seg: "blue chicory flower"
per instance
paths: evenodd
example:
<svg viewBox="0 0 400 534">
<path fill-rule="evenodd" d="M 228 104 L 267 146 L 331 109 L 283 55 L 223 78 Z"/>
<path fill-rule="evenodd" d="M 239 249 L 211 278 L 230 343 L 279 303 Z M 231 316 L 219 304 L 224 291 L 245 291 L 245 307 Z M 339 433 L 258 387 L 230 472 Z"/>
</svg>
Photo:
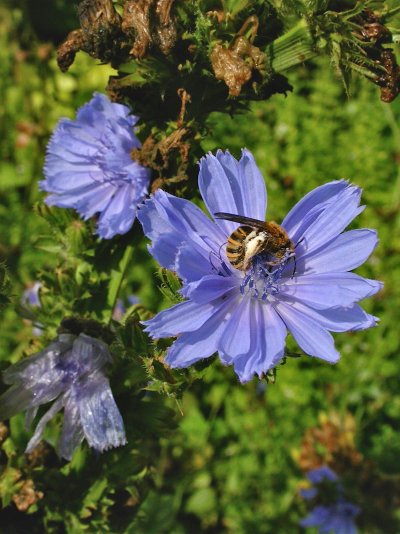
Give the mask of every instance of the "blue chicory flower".
<svg viewBox="0 0 400 534">
<path fill-rule="evenodd" d="M 74 451 L 84 439 L 96 450 L 101 452 L 109 448 L 125 444 L 126 440 L 123 421 L 112 394 L 109 382 L 103 371 L 104 366 L 112 360 L 108 347 L 103 342 L 81 333 L 78 337 L 70 334 L 61 334 L 42 351 L 8 368 L 3 374 L 4 382 L 12 386 L 0 398 L 0 420 L 7 419 L 22 411 L 26 411 L 26 426 L 29 427 L 35 417 L 40 406 L 55 401 L 39 421 L 26 449 L 27 453 L 31 452 L 39 443 L 46 425 L 60 410 L 64 408 L 64 422 L 58 447 L 58 451 L 61 457 L 70 460 Z"/>
<path fill-rule="evenodd" d="M 332 482 L 337 482 L 338 478 L 335 472 L 327 466 L 323 464 L 323 466 L 311 470 L 307 473 L 307 477 L 311 483 L 316 485 L 321 484 L 325 480 Z"/>
<path fill-rule="evenodd" d="M 337 489 L 341 488 L 337 475 L 327 466 L 326 465 L 310 470 L 307 474 L 307 478 L 312 485 L 306 488 L 302 488 L 300 491 L 301 496 L 306 500 L 310 500 L 316 497 L 318 493 L 317 486 L 326 481 L 330 483 Z"/>
<path fill-rule="evenodd" d="M 177 273 L 183 282 L 182 294 L 187 300 L 160 313 L 145 323 L 147 332 L 155 338 L 179 336 L 167 353 L 166 362 L 173 367 L 186 367 L 217 352 L 223 364 L 232 364 L 242 383 L 248 381 L 256 374 L 260 377 L 279 362 L 284 354 L 285 340 L 288 329 L 305 353 L 335 363 L 340 358 L 329 331 L 340 332 L 369 328 L 377 323 L 377 318 L 365 313 L 356 302 L 376 293 L 382 284 L 348 272 L 364 263 L 377 244 L 376 232 L 369 229 L 342 231 L 364 208 L 359 206 L 361 190 L 341 180 L 328 183 L 311 191 L 286 216 L 281 225 L 295 245 L 296 265 L 294 270 L 292 257 L 286 257 L 274 267 L 267 268 L 263 256 L 255 257 L 247 273 L 237 270 L 227 260 L 225 248 L 229 236 L 239 224 L 221 219 L 211 220 L 193 203 L 159 190 L 141 206 L 138 216 L 146 234 L 152 241 L 149 251 L 161 265 Z M 264 180 L 250 152 L 244 149 L 239 162 L 228 152 L 217 151 L 216 156 L 209 154 L 200 161 L 199 188 L 210 215 L 222 211 L 265 221 L 267 197 Z"/>
<path fill-rule="evenodd" d="M 44 168 L 45 180 L 40 182 L 40 188 L 50 194 L 45 200 L 47 204 L 67 208 L 74 208 L 85 220 L 96 214 L 100 214 L 97 229 L 98 236 L 109 240 L 117 234 L 125 234 L 132 226 L 137 212 L 137 208 L 148 192 L 150 176 L 149 170 L 132 160 L 130 152 L 141 145 L 134 133 L 134 126 L 139 118 L 130 114 L 130 109 L 124 105 L 113 103 L 104 95 L 95 92 L 93 99 L 78 110 L 76 121 L 64 118 L 59 121 L 49 143 Z"/>
<path fill-rule="evenodd" d="M 305 528 L 310 527 L 319 527 L 319 534 L 325 534 L 331 533 L 336 534 L 357 534 L 357 528 L 354 520 L 360 512 L 360 508 L 344 500 L 339 500 L 334 504 L 327 506 L 316 506 L 304 519 L 300 521 L 300 525 Z"/>
<path fill-rule="evenodd" d="M 22 301 L 22 304 L 27 305 L 31 307 L 41 307 L 40 297 L 39 295 L 41 287 L 42 289 L 42 284 L 37 281 L 32 284 L 26 289 L 24 290 L 21 301 Z"/>
<path fill-rule="evenodd" d="M 40 295 L 40 291 L 43 285 L 37 281 L 32 284 L 26 289 L 24 291 L 22 295 L 21 301 L 22 305 L 32 308 L 40 308 L 41 306 Z M 40 336 L 43 332 L 43 326 L 39 323 L 33 323 L 32 334 L 35 336 Z"/>
<path fill-rule="evenodd" d="M 305 518 L 300 521 L 300 525 L 305 528 L 310 527 L 319 527 L 320 534 L 326 534 L 330 533 L 339 534 L 356 534 L 357 530 L 355 523 L 355 518 L 360 514 L 360 508 L 346 500 L 343 495 L 343 487 L 337 475 L 327 466 L 322 466 L 308 472 L 307 477 L 313 486 L 301 490 L 302 497 L 307 500 L 313 499 L 319 496 L 322 486 L 327 484 L 332 487 L 334 500 L 331 504 L 317 505 Z"/>
</svg>

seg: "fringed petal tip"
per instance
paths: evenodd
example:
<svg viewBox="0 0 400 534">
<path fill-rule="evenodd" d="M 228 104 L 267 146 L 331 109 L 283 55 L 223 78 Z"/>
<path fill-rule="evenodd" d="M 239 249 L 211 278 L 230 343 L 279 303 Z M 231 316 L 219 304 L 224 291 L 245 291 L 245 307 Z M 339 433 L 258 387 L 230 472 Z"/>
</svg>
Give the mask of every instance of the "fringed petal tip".
<svg viewBox="0 0 400 534">
<path fill-rule="evenodd" d="M 102 453 L 118 447 L 124 446 L 129 442 L 127 441 L 126 436 L 122 436 L 112 442 L 106 443 L 99 446 L 92 446 L 93 450 L 97 452 Z"/>
</svg>

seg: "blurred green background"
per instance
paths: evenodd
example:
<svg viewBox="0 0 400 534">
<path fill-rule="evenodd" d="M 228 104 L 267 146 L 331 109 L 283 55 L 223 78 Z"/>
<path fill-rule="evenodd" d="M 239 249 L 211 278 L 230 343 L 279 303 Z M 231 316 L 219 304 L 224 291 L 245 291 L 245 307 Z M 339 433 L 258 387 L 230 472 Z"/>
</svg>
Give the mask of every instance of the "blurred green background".
<svg viewBox="0 0 400 534">
<path fill-rule="evenodd" d="M 252 106 L 250 112 L 231 119 L 217 114 L 211 116 L 209 137 L 203 142 L 204 152 L 223 147 L 238 156 L 242 147 L 252 150 L 266 180 L 268 191 L 268 218 L 280 221 L 291 206 L 311 189 L 330 180 L 346 178 L 364 189 L 363 200 L 367 207 L 353 225 L 378 229 L 380 245 L 358 274 L 384 281 L 384 289 L 363 307 L 381 319 L 378 327 L 368 331 L 336 335 L 336 341 L 343 358 L 333 367 L 312 358 L 294 358 L 279 368 L 275 385 L 256 380 L 242 387 L 230 368 L 223 368 L 216 360 L 185 395 L 180 407 L 172 399 L 168 404 L 176 413 L 177 431 L 162 439 L 159 455 L 152 459 L 154 482 L 138 514 L 130 476 L 119 498 L 104 466 L 105 477 L 94 481 L 79 480 L 79 466 L 62 472 L 81 488 L 79 500 L 64 486 L 42 476 L 46 465 L 31 463 L 22 474 L 19 459 L 27 442 L 20 417 L 14 418 L 10 429 L 1 425 L 0 518 L 0 532 L 108 532 L 162 533 L 301 533 L 298 522 L 307 512 L 298 492 L 306 470 L 327 461 L 345 480 L 351 499 L 362 507 L 359 523 L 361 533 L 400 533 L 400 396 L 399 383 L 400 259 L 400 99 L 389 105 L 379 102 L 379 89 L 360 79 L 354 81 L 350 98 L 327 60 L 320 59 L 288 74 L 295 91 Z M 111 71 L 81 53 L 68 73 L 62 75 L 56 67 L 55 46 L 74 25 L 72 9 L 49 20 L 62 20 L 61 28 L 51 26 L 39 15 L 50 6 L 64 10 L 66 2 L 33 2 L 16 7 L 15 3 L 0 6 L 0 257 L 8 266 L 14 304 L 2 311 L 0 354 L 1 369 L 16 361 L 33 345 L 32 324 L 15 311 L 24 290 L 35 282 L 38 271 L 51 271 L 59 259 L 37 248 L 41 238 L 49 233 L 48 225 L 33 208 L 44 197 L 38 190 L 47 140 L 60 116 L 74 117 L 76 109 L 90 98 L 94 90 L 103 91 Z M 141 253 L 124 287 L 125 296 L 135 293 L 153 312 L 165 306 L 152 274 L 158 269 L 140 243 Z M 122 468 L 129 473 L 129 461 Z"/>
</svg>

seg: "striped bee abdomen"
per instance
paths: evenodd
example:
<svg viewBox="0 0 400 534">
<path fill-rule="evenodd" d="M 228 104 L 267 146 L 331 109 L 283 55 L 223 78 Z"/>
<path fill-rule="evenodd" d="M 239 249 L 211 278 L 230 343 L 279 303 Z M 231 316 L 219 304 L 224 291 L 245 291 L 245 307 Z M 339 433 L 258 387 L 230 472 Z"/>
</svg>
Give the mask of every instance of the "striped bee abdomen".
<svg viewBox="0 0 400 534">
<path fill-rule="evenodd" d="M 245 242 L 247 238 L 254 230 L 254 229 L 248 226 L 240 226 L 229 236 L 226 251 L 227 258 L 232 266 L 239 270 L 244 270 L 244 262 L 246 253 Z"/>
</svg>

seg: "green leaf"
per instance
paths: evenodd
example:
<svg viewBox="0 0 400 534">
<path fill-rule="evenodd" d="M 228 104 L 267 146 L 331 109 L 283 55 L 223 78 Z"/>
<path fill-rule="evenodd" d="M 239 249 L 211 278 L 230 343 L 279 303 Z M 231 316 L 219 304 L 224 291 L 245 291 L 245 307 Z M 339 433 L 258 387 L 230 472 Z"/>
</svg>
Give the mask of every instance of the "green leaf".
<svg viewBox="0 0 400 534">
<path fill-rule="evenodd" d="M 217 501 L 216 493 L 214 489 L 209 487 L 201 488 L 195 491 L 188 500 L 185 507 L 186 511 L 194 514 L 201 518 L 206 516 L 212 513 L 216 509 Z"/>
<path fill-rule="evenodd" d="M 17 165 L 6 162 L 3 162 L 0 167 L 0 191 L 4 191 L 18 187 L 27 186 L 30 182 L 31 178 L 30 173 L 19 170 Z"/>
</svg>

